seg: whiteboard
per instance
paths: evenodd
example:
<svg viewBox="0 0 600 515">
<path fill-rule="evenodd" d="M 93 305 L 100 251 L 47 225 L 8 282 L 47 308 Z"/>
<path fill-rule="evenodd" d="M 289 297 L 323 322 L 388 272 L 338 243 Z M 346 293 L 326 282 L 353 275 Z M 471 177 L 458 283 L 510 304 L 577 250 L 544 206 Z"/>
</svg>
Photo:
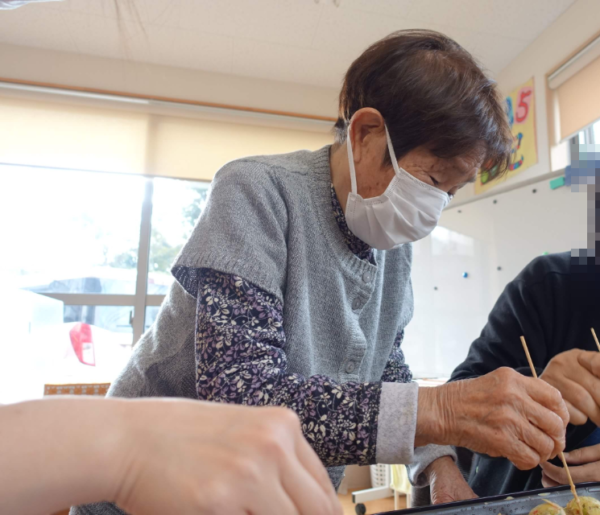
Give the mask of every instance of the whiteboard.
<svg viewBox="0 0 600 515">
<path fill-rule="evenodd" d="M 574 248 L 587 248 L 587 194 L 574 192 L 567 186 L 552 191 L 547 180 L 508 192 L 447 209 L 443 214 L 439 225 L 430 236 L 414 244 L 414 253 L 412 277 L 415 301 L 415 315 L 406 330 L 403 346 L 407 362 L 416 378 L 449 377 L 455 367 L 464 360 L 471 342 L 478 337 L 496 300 L 506 286 L 531 260 L 545 252 L 551 253 L 568 251 Z"/>
</svg>

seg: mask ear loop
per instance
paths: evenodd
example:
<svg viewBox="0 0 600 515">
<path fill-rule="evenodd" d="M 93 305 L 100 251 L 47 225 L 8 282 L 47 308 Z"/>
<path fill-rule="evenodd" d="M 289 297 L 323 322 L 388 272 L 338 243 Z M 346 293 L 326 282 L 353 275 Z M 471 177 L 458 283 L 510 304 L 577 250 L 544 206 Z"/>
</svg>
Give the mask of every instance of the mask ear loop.
<svg viewBox="0 0 600 515">
<path fill-rule="evenodd" d="M 351 186 L 351 190 L 353 194 L 357 194 L 357 188 L 355 167 L 352 148 L 351 141 L 351 121 L 348 126 L 347 143 L 348 162 L 350 171 Z"/>
<path fill-rule="evenodd" d="M 394 169 L 396 169 L 398 165 L 390 135 L 387 127 L 387 123 L 383 126 L 385 127 L 387 142 L 388 148 Z"/>
</svg>

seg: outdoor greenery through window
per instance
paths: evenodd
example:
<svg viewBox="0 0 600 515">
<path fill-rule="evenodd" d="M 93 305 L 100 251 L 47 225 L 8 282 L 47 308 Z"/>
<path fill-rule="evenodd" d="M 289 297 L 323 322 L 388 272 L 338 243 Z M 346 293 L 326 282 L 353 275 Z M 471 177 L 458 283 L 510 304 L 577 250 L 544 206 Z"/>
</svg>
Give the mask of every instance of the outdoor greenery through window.
<svg viewBox="0 0 600 515">
<path fill-rule="evenodd" d="M 175 258 L 190 235 L 206 203 L 208 192 L 206 183 L 173 180 L 157 178 L 153 180 L 154 188 L 152 207 L 152 220 L 148 282 L 148 294 L 165 294 L 173 279 L 170 272 L 170 268 Z"/>
<path fill-rule="evenodd" d="M 46 384 L 111 382 L 124 366 L 132 351 L 132 346 L 155 319 L 160 305 L 172 281 L 170 266 L 191 232 L 206 203 L 209 183 L 92 172 L 0 165 L 0 236 L 3 242 L 0 254 L 0 282 L 3 294 L 0 309 L 5 338 L 0 340 L 0 403 L 41 397 Z"/>
</svg>

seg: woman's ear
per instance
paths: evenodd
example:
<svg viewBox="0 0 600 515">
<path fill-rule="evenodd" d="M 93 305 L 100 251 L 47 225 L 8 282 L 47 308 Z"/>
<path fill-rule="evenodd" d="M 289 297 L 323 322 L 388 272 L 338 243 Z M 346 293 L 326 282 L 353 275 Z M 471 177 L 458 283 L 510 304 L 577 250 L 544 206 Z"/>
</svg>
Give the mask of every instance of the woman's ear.
<svg viewBox="0 0 600 515">
<path fill-rule="evenodd" d="M 374 150 L 373 142 L 382 138 L 385 142 L 385 122 L 380 112 L 372 108 L 362 108 L 354 114 L 349 125 L 348 136 L 351 140 L 354 157 L 354 159 L 357 164 L 364 160 L 367 154 Z"/>
</svg>

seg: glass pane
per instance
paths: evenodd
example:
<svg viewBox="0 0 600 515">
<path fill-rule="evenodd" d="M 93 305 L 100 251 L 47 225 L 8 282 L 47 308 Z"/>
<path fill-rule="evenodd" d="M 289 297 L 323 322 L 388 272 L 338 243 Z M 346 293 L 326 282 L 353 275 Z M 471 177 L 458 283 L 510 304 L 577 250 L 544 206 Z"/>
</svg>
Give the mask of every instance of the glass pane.
<svg viewBox="0 0 600 515">
<path fill-rule="evenodd" d="M 585 144 L 586 142 L 586 137 L 585 131 L 581 131 L 580 133 L 579 131 L 579 144 Z"/>
<path fill-rule="evenodd" d="M 596 145 L 600 145 L 600 120 L 593 125 L 594 142 Z"/>
<path fill-rule="evenodd" d="M 133 294 L 135 289 L 137 258 L 139 242 L 141 212 L 144 190 L 144 177 L 0 165 L 0 234 L 4 242 L 11 242 L 10 251 L 0 253 L 0 284 L 36 292 Z"/>
<path fill-rule="evenodd" d="M 54 299 L 22 290 L 16 290 L 10 293 L 11 304 L 8 308 L 7 323 L 3 324 L 3 337 L 0 341 L 0 404 L 43 397 L 45 384 L 70 384 L 109 383 L 113 381 L 125 365 L 131 355 L 133 334 L 129 322 L 133 307 L 127 306 L 70 306 Z"/>
<path fill-rule="evenodd" d="M 148 284 L 148 294 L 165 294 L 173 280 L 170 272 L 170 268 L 175 258 L 190 235 L 196 222 L 205 206 L 208 193 L 209 183 L 168 179 L 154 179 L 152 222 Z"/>
</svg>

